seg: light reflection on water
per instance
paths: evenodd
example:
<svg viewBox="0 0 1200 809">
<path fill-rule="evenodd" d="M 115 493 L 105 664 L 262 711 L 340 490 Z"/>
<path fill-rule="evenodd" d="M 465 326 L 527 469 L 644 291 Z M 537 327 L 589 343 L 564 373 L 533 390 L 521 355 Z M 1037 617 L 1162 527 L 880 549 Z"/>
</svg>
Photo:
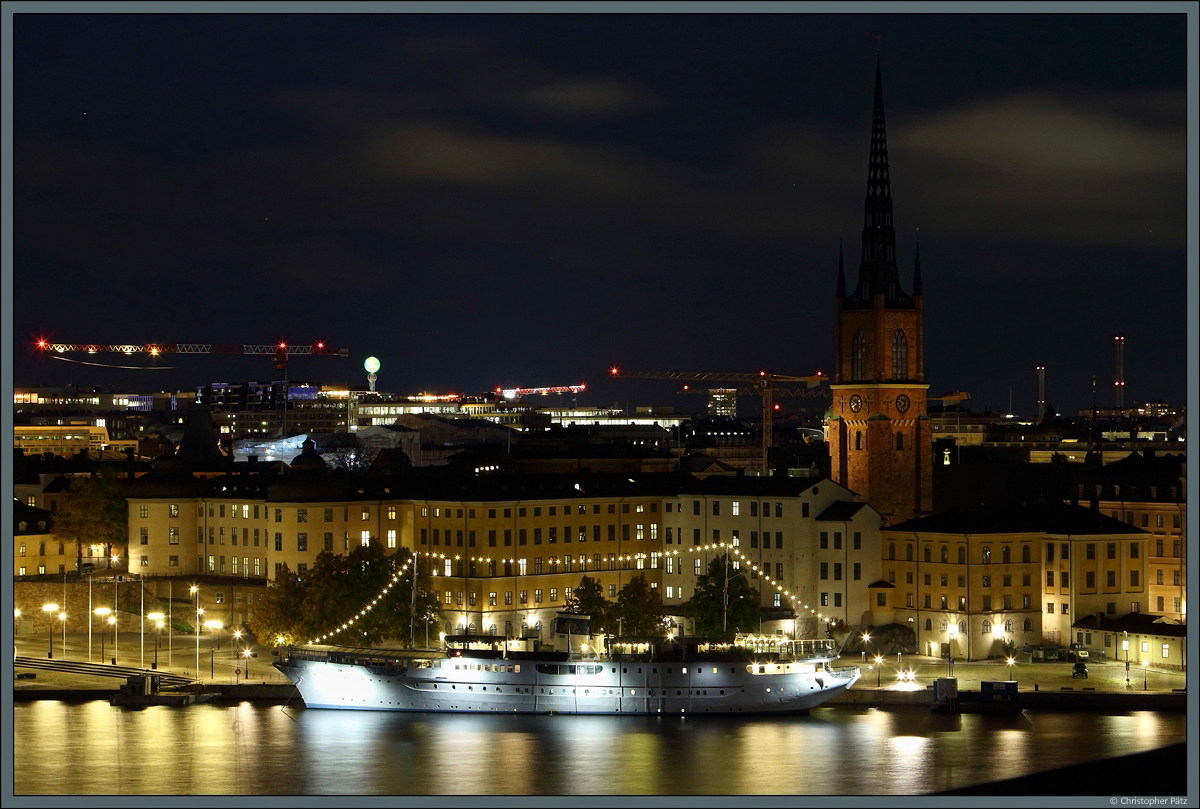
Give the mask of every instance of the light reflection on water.
<svg viewBox="0 0 1200 809">
<path fill-rule="evenodd" d="M 120 709 L 101 702 L 76 703 L 39 701 L 14 705 L 14 787 L 20 794 L 916 794 L 940 791 L 1168 745 L 1186 739 L 1185 714 L 1145 712 L 1115 715 L 1029 711 L 1016 718 L 940 715 L 916 708 L 881 710 L 851 706 L 822 707 L 806 717 L 738 718 L 690 718 L 397 714 L 243 705 Z"/>
</svg>

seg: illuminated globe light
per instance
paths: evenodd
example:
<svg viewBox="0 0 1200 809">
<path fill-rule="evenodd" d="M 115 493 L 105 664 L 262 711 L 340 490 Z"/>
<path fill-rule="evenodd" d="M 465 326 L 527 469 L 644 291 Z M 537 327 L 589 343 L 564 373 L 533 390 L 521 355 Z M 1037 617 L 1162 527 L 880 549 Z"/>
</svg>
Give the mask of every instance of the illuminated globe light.
<svg viewBox="0 0 1200 809">
<path fill-rule="evenodd" d="M 379 361 L 375 356 L 370 356 L 364 362 L 364 369 L 369 373 L 376 374 L 381 366 Z"/>
</svg>

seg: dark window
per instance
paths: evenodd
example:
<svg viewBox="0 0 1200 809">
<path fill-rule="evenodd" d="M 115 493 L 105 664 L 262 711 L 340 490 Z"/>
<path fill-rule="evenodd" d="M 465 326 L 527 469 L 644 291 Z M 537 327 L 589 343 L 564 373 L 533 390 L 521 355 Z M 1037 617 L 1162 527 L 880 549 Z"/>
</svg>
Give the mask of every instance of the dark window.
<svg viewBox="0 0 1200 809">
<path fill-rule="evenodd" d="M 892 379 L 903 379 L 907 378 L 907 342 L 903 330 L 897 329 L 893 335 L 892 354 Z"/>
<path fill-rule="evenodd" d="M 851 373 L 851 379 L 856 380 L 860 380 L 865 378 L 865 360 L 866 342 L 864 334 L 861 329 L 856 331 L 852 340 Z"/>
</svg>

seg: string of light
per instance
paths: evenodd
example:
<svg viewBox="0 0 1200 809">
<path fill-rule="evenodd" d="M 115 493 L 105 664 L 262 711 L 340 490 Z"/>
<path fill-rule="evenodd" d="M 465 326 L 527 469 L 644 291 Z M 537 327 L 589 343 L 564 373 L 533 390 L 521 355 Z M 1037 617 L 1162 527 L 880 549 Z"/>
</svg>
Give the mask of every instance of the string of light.
<svg viewBox="0 0 1200 809">
<path fill-rule="evenodd" d="M 309 642 L 317 644 L 340 633 L 355 628 L 400 580 L 413 562 L 422 554 L 431 561 L 436 560 L 468 561 L 478 563 L 496 562 L 514 564 L 520 561 L 516 558 L 466 557 L 438 552 L 415 552 L 393 575 L 380 592 L 357 613 L 338 627 Z M 660 556 L 680 557 L 685 553 L 689 554 L 706 553 L 716 551 L 727 552 L 748 566 L 751 571 L 758 574 L 766 584 L 785 597 L 797 604 L 800 610 L 806 610 L 819 620 L 830 621 L 833 617 L 827 617 L 806 603 L 797 601 L 797 595 L 766 572 L 767 568 L 759 569 L 756 563 L 742 553 L 739 547 L 722 542 L 671 550 L 661 552 Z M 647 554 L 641 552 L 633 554 L 618 554 L 612 557 L 612 561 L 631 562 L 647 558 Z M 436 568 L 431 567 L 431 575 L 437 578 Z M 537 575 L 558 575 L 560 571 L 550 574 L 532 574 Z M 589 572 L 581 569 L 580 574 Z"/>
</svg>

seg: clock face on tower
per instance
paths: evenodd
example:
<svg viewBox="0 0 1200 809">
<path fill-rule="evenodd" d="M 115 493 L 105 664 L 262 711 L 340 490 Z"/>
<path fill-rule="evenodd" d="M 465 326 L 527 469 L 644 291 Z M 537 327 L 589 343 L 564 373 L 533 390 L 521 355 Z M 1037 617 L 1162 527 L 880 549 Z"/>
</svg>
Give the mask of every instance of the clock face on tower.
<svg viewBox="0 0 1200 809">
<path fill-rule="evenodd" d="M 851 410 L 856 413 L 860 411 L 863 405 L 863 401 L 860 395 L 855 394 L 850 397 L 849 404 Z"/>
<path fill-rule="evenodd" d="M 900 413 L 904 413 L 909 409 L 911 402 L 908 396 L 904 394 L 901 394 L 896 397 L 895 404 L 897 409 Z"/>
</svg>

